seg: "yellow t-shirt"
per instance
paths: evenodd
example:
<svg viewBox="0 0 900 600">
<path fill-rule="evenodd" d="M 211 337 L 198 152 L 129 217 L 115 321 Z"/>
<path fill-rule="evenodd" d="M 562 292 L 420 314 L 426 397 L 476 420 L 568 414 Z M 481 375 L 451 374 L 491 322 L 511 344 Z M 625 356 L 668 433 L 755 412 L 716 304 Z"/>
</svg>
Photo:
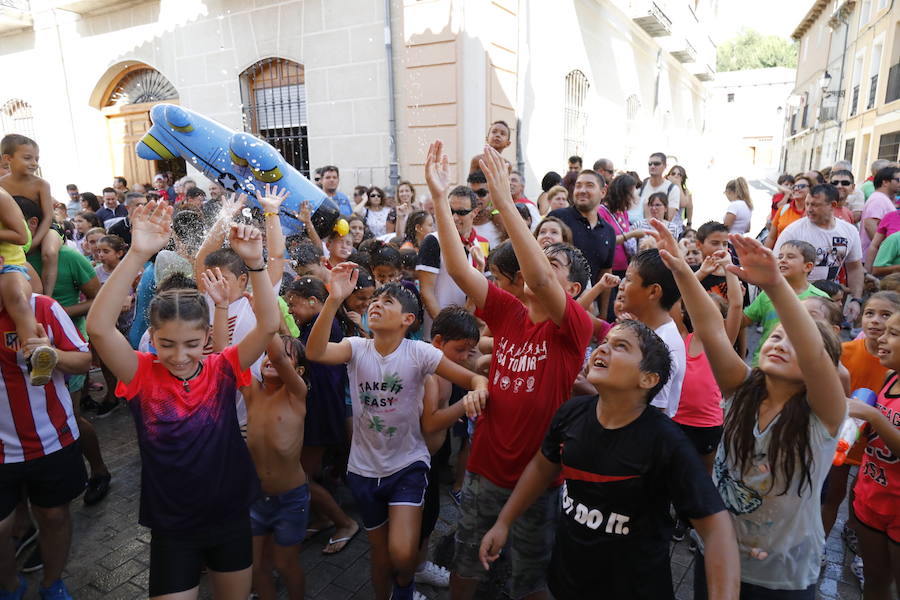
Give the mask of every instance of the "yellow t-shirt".
<svg viewBox="0 0 900 600">
<path fill-rule="evenodd" d="M 26 248 L 30 247 L 32 239 L 30 230 L 26 223 L 27 241 L 25 246 L 18 245 L 5 242 L 0 242 L 0 256 L 3 257 L 5 265 L 13 265 L 24 266 L 26 262 L 25 256 L 26 252 Z M 0 222 L 0 230 L 6 229 Z"/>
</svg>

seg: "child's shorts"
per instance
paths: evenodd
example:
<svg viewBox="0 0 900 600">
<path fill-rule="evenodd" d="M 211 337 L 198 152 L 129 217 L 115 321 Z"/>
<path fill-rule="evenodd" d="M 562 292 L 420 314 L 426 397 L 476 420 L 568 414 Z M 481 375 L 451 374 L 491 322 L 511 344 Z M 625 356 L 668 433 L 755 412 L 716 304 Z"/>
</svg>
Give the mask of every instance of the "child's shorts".
<svg viewBox="0 0 900 600">
<path fill-rule="evenodd" d="M 30 275 L 29 275 L 27 267 L 20 265 L 4 264 L 6 265 L 0 266 L 0 275 L 11 273 L 18 273 L 24 276 L 26 280 L 30 280 Z"/>
<path fill-rule="evenodd" d="M 900 544 L 900 515 L 896 514 L 884 514 L 873 510 L 858 501 L 853 501 L 853 512 L 860 523 L 878 532 L 886 535 L 893 543 Z"/>
<path fill-rule="evenodd" d="M 250 508 L 251 526 L 253 536 L 262 536 L 272 533 L 276 544 L 283 547 L 293 546 L 302 542 L 306 535 L 307 525 L 309 517 L 310 493 L 308 484 L 305 484 L 276 496 L 270 496 L 262 495 Z"/>
<path fill-rule="evenodd" d="M 401 505 L 412 506 L 423 506 L 425 491 L 428 485 L 428 475 L 429 467 L 424 461 L 418 461 L 391 475 L 380 478 L 370 478 L 350 472 L 347 473 L 347 484 L 355 499 L 366 530 L 373 530 L 385 524 L 389 516 L 389 506 Z"/>
</svg>

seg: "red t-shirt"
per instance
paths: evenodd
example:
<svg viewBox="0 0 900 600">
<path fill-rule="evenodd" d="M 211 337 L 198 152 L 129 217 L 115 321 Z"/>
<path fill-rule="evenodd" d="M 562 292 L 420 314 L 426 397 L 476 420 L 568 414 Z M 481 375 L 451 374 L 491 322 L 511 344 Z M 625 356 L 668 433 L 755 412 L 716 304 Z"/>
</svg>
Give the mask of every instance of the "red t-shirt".
<svg viewBox="0 0 900 600">
<path fill-rule="evenodd" d="M 690 333 L 685 339 L 686 359 L 686 368 L 677 412 L 673 420 L 680 424 L 693 427 L 715 427 L 723 424 L 722 396 L 705 352 L 693 356 L 689 350 L 691 340 L 694 334 Z"/>
<path fill-rule="evenodd" d="M 871 427 L 867 427 L 868 440 L 856 484 L 854 505 L 857 503 L 878 514 L 885 515 L 900 515 L 900 457 L 895 456 Z M 890 395 L 889 390 L 898 377 L 895 372 L 888 379 L 878 396 L 876 405 L 895 427 L 900 428 L 900 396 Z"/>
<path fill-rule="evenodd" d="M 490 283 L 484 307 L 476 311 L 476 316 L 485 321 L 494 336 L 493 354 L 489 375 L 489 399 L 485 410 L 477 422 L 467 469 L 506 489 L 513 489 L 525 468 L 540 447 L 555 412 L 571 395 L 573 381 L 584 364 L 585 352 L 593 331 L 590 315 L 569 296 L 562 323 L 558 326 L 550 320 L 535 324 L 529 319 L 527 307 L 512 295 Z"/>
</svg>

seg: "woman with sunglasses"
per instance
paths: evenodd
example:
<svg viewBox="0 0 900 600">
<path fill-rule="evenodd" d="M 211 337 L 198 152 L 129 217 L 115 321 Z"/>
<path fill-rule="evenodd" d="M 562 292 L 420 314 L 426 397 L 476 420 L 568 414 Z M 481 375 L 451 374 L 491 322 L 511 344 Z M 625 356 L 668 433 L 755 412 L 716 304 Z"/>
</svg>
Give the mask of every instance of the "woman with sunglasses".
<svg viewBox="0 0 900 600">
<path fill-rule="evenodd" d="M 778 237 L 783 230 L 790 224 L 804 217 L 806 213 L 806 204 L 807 198 L 810 188 L 810 179 L 804 174 L 800 174 L 794 177 L 794 183 L 791 189 L 791 193 L 790 200 L 779 209 L 774 216 L 766 239 L 764 243 L 770 249 L 774 248 Z"/>
<path fill-rule="evenodd" d="M 393 228 L 389 231 L 387 227 L 388 216 L 390 211 L 385 204 L 385 194 L 383 190 L 377 186 L 373 186 L 368 189 L 364 199 L 357 204 L 353 212 L 362 216 L 366 224 L 375 238 L 393 232 Z"/>
<path fill-rule="evenodd" d="M 688 177 L 684 168 L 679 165 L 674 165 L 669 171 L 666 177 L 667 180 L 677 185 L 681 190 L 683 202 L 682 218 L 686 228 L 691 226 L 693 209 L 692 194 L 686 185 Z"/>
</svg>

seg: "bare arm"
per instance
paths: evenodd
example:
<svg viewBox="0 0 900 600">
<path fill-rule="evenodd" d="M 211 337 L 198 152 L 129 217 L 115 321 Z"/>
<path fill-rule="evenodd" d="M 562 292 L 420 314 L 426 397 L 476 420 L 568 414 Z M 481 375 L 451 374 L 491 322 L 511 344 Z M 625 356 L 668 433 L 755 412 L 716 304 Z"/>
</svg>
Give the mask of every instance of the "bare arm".
<svg viewBox="0 0 900 600">
<path fill-rule="evenodd" d="M 698 519 L 691 519 L 691 523 L 704 541 L 704 561 L 707 580 L 708 599 L 713 600 L 735 600 L 739 599 L 740 583 L 740 560 L 733 525 L 728 512 L 723 510 L 710 516 Z"/>
<path fill-rule="evenodd" d="M 847 282 L 853 296 L 857 298 L 861 297 L 863 293 L 864 271 L 861 261 L 853 261 L 845 264 L 847 275 Z"/>
<path fill-rule="evenodd" d="M 872 266 L 875 260 L 878 251 L 882 243 L 886 236 L 881 232 L 876 232 L 875 236 L 871 240 L 871 242 L 867 250 L 864 262 L 866 269 L 872 271 Z"/>
<path fill-rule="evenodd" d="M 286 189 L 279 190 L 276 186 L 271 186 L 267 183 L 264 194 L 257 191 L 257 199 L 264 212 L 266 235 L 266 245 L 268 257 L 267 271 L 272 286 L 281 283 L 284 272 L 286 249 L 280 218 L 280 208 L 283 202 L 290 194 Z"/>
<path fill-rule="evenodd" d="M 738 277 L 732 272 L 726 269 L 727 296 L 728 310 L 725 320 L 725 327 L 727 336 L 733 345 L 736 341 L 743 327 L 743 322 L 745 318 L 743 311 L 743 287 Z M 726 250 L 724 259 L 730 264 L 730 255 Z"/>
<path fill-rule="evenodd" d="M 228 311 L 229 307 L 227 285 L 219 267 L 200 272 L 198 279 L 202 280 L 207 293 L 213 301 L 214 307 L 212 326 L 212 346 L 214 352 L 222 352 L 230 343 L 228 328 Z"/>
<path fill-rule="evenodd" d="M 291 399 L 305 406 L 307 387 L 301 376 L 298 373 L 285 351 L 283 342 L 279 335 L 274 335 L 267 347 L 267 355 L 269 360 L 288 391 Z"/>
<path fill-rule="evenodd" d="M 87 373 L 90 369 L 92 358 L 90 351 L 66 351 L 56 348 L 58 361 L 55 368 L 65 373 L 74 374 Z M 22 349 L 25 356 L 30 356 L 37 347 L 42 346 L 54 346 L 47 335 L 44 325 L 38 321 L 37 326 L 37 337 L 27 339 L 23 345 Z"/>
<path fill-rule="evenodd" d="M 325 364 L 334 365 L 346 363 L 352 358 L 352 348 L 348 339 L 344 338 L 341 342 L 335 343 L 329 341 L 332 324 L 338 310 L 347 296 L 354 290 L 358 277 L 357 265 L 350 263 L 342 263 L 335 266 L 331 273 L 331 286 L 330 293 L 312 328 L 306 344 L 306 353 L 309 360 Z"/>
<path fill-rule="evenodd" d="M 425 165 L 426 179 L 434 202 L 435 218 L 441 246 L 441 258 L 448 273 L 459 287 L 477 307 L 482 308 L 486 301 L 488 286 L 487 279 L 470 265 L 454 222 L 446 192 L 449 187 L 450 176 L 448 158 L 443 152 L 443 143 L 438 140 L 430 145 Z"/>
<path fill-rule="evenodd" d="M 213 252 L 222 248 L 228 228 L 228 222 L 220 220 L 213 225 L 208 232 L 206 238 L 197 253 L 194 263 L 194 273 L 203 273 L 206 269 L 205 260 L 207 256 Z M 205 284 L 203 283 L 202 278 L 198 278 L 196 282 L 199 290 L 202 294 L 206 292 Z"/>
<path fill-rule="evenodd" d="M 730 230 L 736 218 L 736 214 L 728 212 L 730 213 L 726 213 L 723 222 L 724 225 Z"/>
<path fill-rule="evenodd" d="M 578 297 L 577 301 L 581 306 L 587 310 L 601 294 L 612 289 L 619 285 L 620 278 L 611 274 L 607 269 L 595 285 Z M 601 317 L 605 316 L 607 312 L 601 312 Z"/>
<path fill-rule="evenodd" d="M 10 194 L 0 187 L 0 223 L 3 227 L 0 231 L 0 242 L 4 242 L 15 245 L 24 246 L 28 241 L 28 237 L 27 226 L 25 222 L 23 213 Z"/>
<path fill-rule="evenodd" d="M 877 232 L 878 223 L 880 223 L 880 219 L 876 218 L 867 218 L 863 220 L 863 226 L 870 240 L 874 237 Z"/>
<path fill-rule="evenodd" d="M 42 210 L 43 215 L 33 236 L 32 247 L 38 247 L 49 230 L 53 217 L 53 201 L 50 190 L 49 185 L 46 181 L 41 180 L 38 195 L 38 203 Z"/>
<path fill-rule="evenodd" d="M 487 391 L 488 386 L 488 382 L 486 378 L 480 375 L 474 373 L 445 357 L 440 362 L 436 370 L 437 375 L 459 386 L 472 391 Z"/>
<path fill-rule="evenodd" d="M 429 271 L 417 270 L 417 274 L 419 278 L 420 288 L 420 292 L 424 306 L 430 317 L 435 318 L 441 309 L 436 297 L 435 288 L 436 274 Z"/>
</svg>

